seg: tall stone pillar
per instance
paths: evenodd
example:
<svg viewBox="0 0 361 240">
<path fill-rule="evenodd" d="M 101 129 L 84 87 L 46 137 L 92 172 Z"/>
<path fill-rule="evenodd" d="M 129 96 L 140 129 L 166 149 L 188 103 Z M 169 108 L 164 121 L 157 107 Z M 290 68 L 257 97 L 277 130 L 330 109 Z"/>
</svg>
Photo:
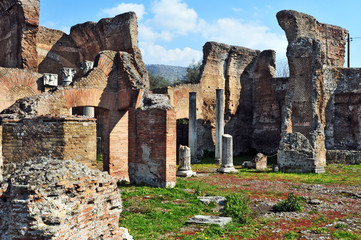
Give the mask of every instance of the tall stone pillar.
<svg viewBox="0 0 361 240">
<path fill-rule="evenodd" d="M 227 134 L 223 134 L 222 137 L 222 162 L 221 167 L 216 171 L 223 173 L 237 173 L 238 171 L 234 168 L 233 161 L 233 138 L 231 135 Z"/>
<path fill-rule="evenodd" d="M 191 170 L 191 158 L 190 149 L 189 147 L 180 145 L 179 150 L 179 167 L 177 173 L 176 171 L 176 176 L 183 177 L 188 177 L 196 175 L 196 173 Z"/>
<path fill-rule="evenodd" d="M 222 136 L 224 132 L 224 90 L 222 89 L 216 89 L 216 127 L 215 148 L 215 163 L 217 164 L 221 164 L 222 148 Z"/>
<path fill-rule="evenodd" d="M 189 95 L 189 135 L 188 133 L 189 140 L 188 138 L 189 145 L 191 152 L 191 161 L 192 163 L 197 162 L 197 129 L 196 102 L 196 92 L 190 92 Z"/>
<path fill-rule="evenodd" d="M 318 22 L 316 19 L 309 15 L 291 10 L 286 10 L 277 13 L 277 17 L 279 24 L 285 32 L 288 41 L 287 56 L 289 64 L 290 76 L 288 80 L 288 86 L 285 97 L 285 104 L 283 108 L 282 135 L 277 159 L 280 170 L 288 172 L 308 172 L 323 173 L 326 165 L 325 130 L 328 107 L 332 102 L 332 97 L 337 85 L 336 78 L 329 74 L 343 67 L 345 53 L 344 48 L 346 43 L 345 38 L 347 35 L 348 31 L 339 27 Z"/>
<path fill-rule="evenodd" d="M 94 107 L 88 106 L 84 106 L 83 109 L 83 115 L 87 116 L 88 117 L 94 118 L 95 114 L 94 113 Z"/>
</svg>

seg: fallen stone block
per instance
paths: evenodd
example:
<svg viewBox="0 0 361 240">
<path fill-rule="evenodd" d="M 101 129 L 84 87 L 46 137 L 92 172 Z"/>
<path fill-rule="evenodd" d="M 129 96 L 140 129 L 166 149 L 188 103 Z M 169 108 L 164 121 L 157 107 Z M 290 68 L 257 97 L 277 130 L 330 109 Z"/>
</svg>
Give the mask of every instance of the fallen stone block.
<svg viewBox="0 0 361 240">
<path fill-rule="evenodd" d="M 216 224 L 221 226 L 222 227 L 223 227 L 232 220 L 231 217 L 227 217 L 211 216 L 199 215 L 195 215 L 195 216 L 189 219 L 188 219 L 187 223 L 190 224 Z"/>
<path fill-rule="evenodd" d="M 258 170 L 266 170 L 267 168 L 267 156 L 261 153 L 258 153 L 252 161 L 255 163 L 255 168 Z"/>
<path fill-rule="evenodd" d="M 217 204 L 218 205 L 224 206 L 226 203 L 227 199 L 225 197 L 221 196 L 204 196 L 202 197 L 198 197 L 198 198 L 203 204 L 207 205 L 213 202 Z"/>
</svg>

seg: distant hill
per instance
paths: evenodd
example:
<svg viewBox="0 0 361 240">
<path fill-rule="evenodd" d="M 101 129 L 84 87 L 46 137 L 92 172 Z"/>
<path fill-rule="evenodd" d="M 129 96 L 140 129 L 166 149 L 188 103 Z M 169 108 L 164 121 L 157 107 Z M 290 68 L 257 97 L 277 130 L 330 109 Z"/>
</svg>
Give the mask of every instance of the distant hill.
<svg viewBox="0 0 361 240">
<path fill-rule="evenodd" d="M 149 73 L 155 76 L 159 76 L 159 75 L 163 77 L 171 83 L 173 83 L 178 79 L 183 79 L 187 72 L 187 68 L 186 67 L 174 66 L 158 64 L 146 64 L 145 66 Z"/>
</svg>

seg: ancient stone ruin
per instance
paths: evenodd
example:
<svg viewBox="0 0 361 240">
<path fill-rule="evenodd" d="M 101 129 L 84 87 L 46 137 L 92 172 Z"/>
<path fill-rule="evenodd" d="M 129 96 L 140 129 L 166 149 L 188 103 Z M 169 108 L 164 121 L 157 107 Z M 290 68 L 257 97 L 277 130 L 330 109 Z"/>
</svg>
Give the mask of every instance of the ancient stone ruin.
<svg viewBox="0 0 361 240">
<path fill-rule="evenodd" d="M 301 172 L 323 172 L 326 162 L 360 163 L 360 142 L 358 105 L 359 69 L 343 68 L 347 30 L 339 27 L 321 23 L 309 15 L 293 11 L 281 11 L 277 15 L 280 26 L 284 29 L 289 43 L 287 55 L 289 61 L 290 77 L 275 78 L 275 52 L 271 50 L 259 51 L 212 42 L 205 43 L 203 50 L 204 55 L 199 84 L 186 84 L 166 89 L 175 108 L 177 119 L 188 118 L 188 92 L 197 92 L 198 154 L 215 151 L 216 135 L 216 88 L 224 89 L 225 105 L 224 133 L 234 136 L 234 154 L 253 152 L 261 152 L 265 154 L 273 154 L 278 152 L 278 164 L 282 171 Z M 185 140 L 178 137 L 178 143 L 185 144 Z M 182 128 L 178 128 L 178 133 L 182 133 Z"/>
<path fill-rule="evenodd" d="M 39 1 L 20 1 L 13 6 L 11 1 L 4 1 L 2 8 L 7 11 L 0 24 L 6 25 L 14 16 L 24 16 L 23 22 L 15 21 L 10 28 L 17 29 L 8 33 L 0 32 L 4 45 L 16 42 L 20 43 L 2 53 L 15 57 L 2 63 L 5 68 L 0 69 L 0 78 L 3 82 L 0 91 L 2 97 L 1 102 L 3 123 L 9 125 L 10 119 L 20 128 L 27 128 L 23 124 L 33 121 L 35 126 L 39 121 L 46 122 L 42 116 L 58 116 L 67 125 L 71 126 L 69 131 L 74 133 L 73 125 L 68 122 L 67 116 L 74 114 L 85 115 L 96 118 L 97 126 L 92 129 L 93 138 L 95 129 L 98 146 L 91 151 L 87 151 L 84 155 L 94 153 L 90 156 L 80 156 L 76 158 L 95 161 L 94 149 L 99 149 L 103 159 L 103 168 L 117 179 L 163 187 L 175 185 L 175 172 L 176 146 L 172 144 L 176 136 L 175 114 L 167 98 L 154 95 L 148 90 L 148 77 L 137 44 L 137 21 L 135 13 L 126 13 L 111 19 L 103 19 L 96 23 L 89 22 L 73 26 L 69 35 L 57 30 L 48 29 L 38 26 Z M 49 155 L 46 156 L 66 158 L 72 155 L 48 150 L 30 156 Z M 65 146 L 71 145 L 76 149 L 72 139 L 79 135 L 75 133 L 69 138 L 63 133 L 58 141 L 63 141 Z M 4 154 L 11 151 L 11 146 L 4 142 L 3 149 Z M 30 15 L 33 19 L 31 23 L 31 35 L 25 26 L 30 25 L 27 21 Z M 26 145 L 17 145 L 18 151 L 26 152 Z M 92 67 L 87 66 L 88 61 L 95 61 Z M 59 74 L 56 85 L 54 74 Z M 25 136 L 32 141 L 39 141 L 29 136 Z M 85 73 L 79 68 L 88 69 Z M 29 70 L 38 70 L 38 74 Z M 32 41 L 23 40 L 31 37 Z M 46 73 L 43 77 L 40 73 Z M 25 117 L 27 121 L 21 121 Z"/>
<path fill-rule="evenodd" d="M 91 170 L 84 165 L 71 160 L 58 160 L 43 158 L 39 158 L 20 163 L 12 174 L 6 175 L 0 186 L 0 239 L 7 239 L 89 239 L 123 239 L 124 230 L 118 227 L 119 221 L 119 215 L 122 209 L 122 205 L 116 182 L 111 176 L 98 170 Z"/>
<path fill-rule="evenodd" d="M 233 155 L 257 152 L 268 154 L 278 153 L 278 168 L 282 171 L 323 173 L 326 162 L 361 163 L 360 81 L 360 69 L 343 68 L 347 30 L 319 22 L 309 15 L 293 11 L 282 11 L 277 14 L 278 22 L 285 32 L 289 43 L 287 51 L 290 73 L 288 78 L 275 78 L 275 50 L 260 51 L 208 41 L 203 48 L 204 54 L 199 83 L 186 84 L 150 92 L 147 74 L 138 45 L 136 13 L 131 12 L 101 20 L 97 23 L 89 22 L 73 26 L 69 34 L 39 26 L 40 0 L 3 0 L 0 4 L 0 140 L 0 211 L 3 216 L 0 220 L 1 238 L 10 239 L 123 239 L 128 231 L 118 227 L 121 199 L 115 183 L 122 180 L 133 183 L 162 187 L 173 187 L 176 182 L 176 143 L 190 146 L 190 155 L 194 161 L 203 154 L 217 150 L 217 160 L 223 164 L 220 169 L 233 171 Z M 188 154 L 181 170 L 191 171 Z M 262 159 L 256 161 L 264 170 L 267 157 L 263 155 Z M 97 170 L 97 157 L 103 160 L 102 172 Z M 224 150 L 215 143 L 225 136 Z M 189 129 L 185 121 L 176 121 L 189 119 Z"/>
</svg>

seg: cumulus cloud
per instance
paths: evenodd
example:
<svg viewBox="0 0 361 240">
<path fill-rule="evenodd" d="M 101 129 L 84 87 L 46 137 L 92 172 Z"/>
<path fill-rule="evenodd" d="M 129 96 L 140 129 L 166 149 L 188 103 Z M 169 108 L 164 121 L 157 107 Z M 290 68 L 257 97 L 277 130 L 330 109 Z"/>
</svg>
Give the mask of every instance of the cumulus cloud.
<svg viewBox="0 0 361 240">
<path fill-rule="evenodd" d="M 278 35 L 269 31 L 269 28 L 256 22 L 246 22 L 241 19 L 229 18 L 223 18 L 219 19 L 212 23 L 203 23 L 206 25 L 201 28 L 203 37 L 209 41 L 215 41 L 233 45 L 243 46 L 249 48 L 263 50 L 268 49 L 272 49 L 276 51 L 280 55 L 284 55 L 286 50 L 287 45 L 287 41 L 285 35 Z"/>
<path fill-rule="evenodd" d="M 152 7 L 152 12 L 154 13 L 154 17 L 151 22 L 160 28 L 165 29 L 176 34 L 185 35 L 190 32 L 194 31 L 197 27 L 198 16 L 195 10 L 191 8 L 188 8 L 187 4 L 179 0 L 161 0 L 153 2 Z"/>
<path fill-rule="evenodd" d="M 103 16 L 112 17 L 113 17 L 119 14 L 131 11 L 135 12 L 137 16 L 138 20 L 141 20 L 145 14 L 146 14 L 144 5 L 143 4 L 129 3 L 122 3 L 112 8 L 104 9 L 101 10 L 99 15 Z"/>
<path fill-rule="evenodd" d="M 140 42 L 140 47 L 143 55 L 143 59 L 146 64 L 151 64 L 155 63 L 162 64 L 179 66 L 183 66 L 185 67 L 192 63 L 192 61 L 198 61 L 202 59 L 202 52 L 186 47 L 182 49 L 178 48 L 172 49 L 167 49 L 160 45 L 144 42 Z"/>
<path fill-rule="evenodd" d="M 139 45 L 143 53 L 143 58 L 146 63 L 158 63 L 176 65 L 187 66 L 191 63 L 193 59 L 197 61 L 202 58 L 202 54 L 201 49 L 197 50 L 187 47 L 187 43 L 183 42 L 180 48 L 172 47 L 166 49 L 165 44 L 175 43 L 178 37 L 194 39 L 197 37 L 202 45 L 208 41 L 215 41 L 259 50 L 272 49 L 276 51 L 278 59 L 285 58 L 287 43 L 285 36 L 274 33 L 266 26 L 258 22 L 247 21 L 241 18 L 221 18 L 211 21 L 207 21 L 198 16 L 197 12 L 182 0 L 153 0 L 148 10 L 143 4 L 129 3 L 127 4 L 123 3 L 111 8 L 101 10 L 102 14 L 109 16 L 113 16 L 120 13 L 128 11 L 135 11 L 139 19 L 146 18 L 139 22 Z M 233 8 L 233 12 L 241 12 L 245 9 L 237 8 Z M 258 12 L 257 8 L 252 10 Z"/>
<path fill-rule="evenodd" d="M 138 29 L 139 31 L 139 39 L 141 39 L 148 42 L 154 42 L 158 40 L 166 41 L 167 42 L 171 41 L 173 38 L 173 36 L 169 31 L 163 30 L 160 32 L 155 32 L 152 28 L 152 27 L 145 25 L 140 25 Z"/>
</svg>

